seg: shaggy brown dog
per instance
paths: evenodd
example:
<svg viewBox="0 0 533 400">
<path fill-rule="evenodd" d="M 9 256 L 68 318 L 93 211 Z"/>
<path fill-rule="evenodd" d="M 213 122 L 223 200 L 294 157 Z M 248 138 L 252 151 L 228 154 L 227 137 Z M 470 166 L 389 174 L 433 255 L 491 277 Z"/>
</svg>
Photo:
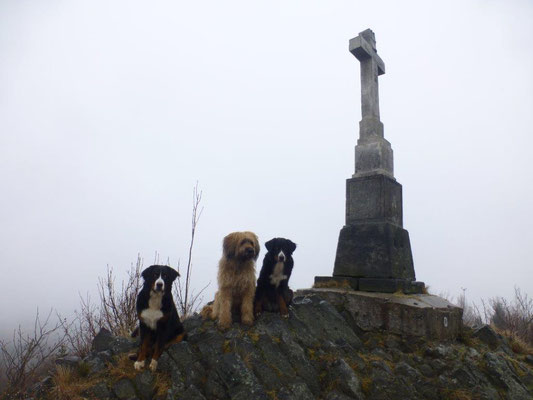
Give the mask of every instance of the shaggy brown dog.
<svg viewBox="0 0 533 400">
<path fill-rule="evenodd" d="M 259 255 L 260 247 L 257 237 L 253 232 L 234 232 L 227 235 L 223 241 L 223 255 L 219 263 L 218 280 L 218 290 L 215 296 L 214 303 L 210 306 L 206 306 L 202 311 L 202 316 L 218 320 L 218 326 L 222 329 L 230 328 L 232 321 L 232 312 L 240 312 L 242 324 L 251 325 L 253 321 L 253 305 L 255 290 L 255 262 Z"/>
</svg>

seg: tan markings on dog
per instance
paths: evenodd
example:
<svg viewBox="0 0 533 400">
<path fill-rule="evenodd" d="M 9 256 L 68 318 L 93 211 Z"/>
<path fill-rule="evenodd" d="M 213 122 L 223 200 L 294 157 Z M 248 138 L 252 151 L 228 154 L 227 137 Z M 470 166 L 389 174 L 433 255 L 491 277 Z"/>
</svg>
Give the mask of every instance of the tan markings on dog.
<svg viewBox="0 0 533 400">
<path fill-rule="evenodd" d="M 287 279 L 287 275 L 283 275 L 284 263 L 282 262 L 277 262 L 274 268 L 273 272 L 270 276 L 270 282 L 271 284 L 276 286 L 276 288 L 278 287 L 281 281 Z"/>
<path fill-rule="evenodd" d="M 162 298 L 163 296 L 163 292 L 155 293 L 151 292 L 149 301 L 148 308 L 144 310 L 140 313 L 140 319 L 149 327 L 153 330 L 156 330 L 157 323 L 163 316 L 161 309 Z"/>
</svg>

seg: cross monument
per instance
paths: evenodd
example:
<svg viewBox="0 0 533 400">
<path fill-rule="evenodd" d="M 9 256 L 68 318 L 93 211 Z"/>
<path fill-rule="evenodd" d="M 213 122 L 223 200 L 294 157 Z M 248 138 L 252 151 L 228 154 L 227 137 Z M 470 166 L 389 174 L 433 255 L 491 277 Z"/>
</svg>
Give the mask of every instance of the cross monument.
<svg viewBox="0 0 533 400">
<path fill-rule="evenodd" d="M 349 50 L 361 63 L 361 104 L 362 118 L 359 124 L 359 138 L 355 147 L 355 171 L 351 178 L 346 180 L 346 218 L 345 225 L 340 232 L 334 268 L 333 277 L 315 277 L 315 284 L 325 283 L 332 281 L 347 283 L 355 290 L 382 292 L 395 292 L 399 290 L 409 293 L 421 293 L 425 284 L 416 281 L 408 231 L 403 228 L 402 201 L 402 186 L 395 180 L 393 172 L 393 152 L 390 144 L 384 137 L 384 126 L 380 119 L 378 84 L 378 76 L 385 74 L 385 66 L 377 51 L 374 33 L 369 28 L 349 41 Z"/>
</svg>

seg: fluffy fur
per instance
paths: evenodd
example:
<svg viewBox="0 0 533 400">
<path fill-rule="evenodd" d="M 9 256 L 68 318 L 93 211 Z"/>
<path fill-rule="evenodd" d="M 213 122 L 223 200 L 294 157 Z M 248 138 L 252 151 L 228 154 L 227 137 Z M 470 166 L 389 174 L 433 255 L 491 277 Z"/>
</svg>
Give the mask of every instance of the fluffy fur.
<svg viewBox="0 0 533 400">
<path fill-rule="evenodd" d="M 296 244 L 289 240 L 284 238 L 274 238 L 264 244 L 268 251 L 265 256 L 258 280 L 254 301 L 254 311 L 257 317 L 263 310 L 270 311 L 279 311 L 282 316 L 286 318 L 289 316 L 288 307 L 292 303 L 293 294 L 288 285 L 294 263 L 292 255 L 296 248 Z"/>
<path fill-rule="evenodd" d="M 223 241 L 223 255 L 219 262 L 218 277 L 218 289 L 213 304 L 204 308 L 201 315 L 214 319 L 218 319 L 218 325 L 220 329 L 228 329 L 232 322 L 232 312 L 240 314 L 242 323 L 248 325 L 253 324 L 253 302 L 255 290 L 255 262 L 259 254 L 260 248 L 257 236 L 253 232 L 234 232 L 227 235 Z"/>
<path fill-rule="evenodd" d="M 139 318 L 140 346 L 134 365 L 135 369 L 140 370 L 144 367 L 146 358 L 151 355 L 150 369 L 154 372 L 157 367 L 158 360 L 163 351 L 172 343 L 177 343 L 183 340 L 185 336 L 184 329 L 179 318 L 172 295 L 172 283 L 180 274 L 169 266 L 153 265 L 143 270 L 142 275 L 144 282 L 143 287 L 137 297 L 136 307 Z"/>
</svg>

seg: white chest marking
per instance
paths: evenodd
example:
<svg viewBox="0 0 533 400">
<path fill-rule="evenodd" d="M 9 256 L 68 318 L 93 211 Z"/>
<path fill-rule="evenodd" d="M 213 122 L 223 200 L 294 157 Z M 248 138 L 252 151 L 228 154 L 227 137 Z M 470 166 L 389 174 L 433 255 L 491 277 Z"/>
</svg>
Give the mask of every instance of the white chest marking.
<svg viewBox="0 0 533 400">
<path fill-rule="evenodd" d="M 270 276 L 270 283 L 276 287 L 276 288 L 279 286 L 280 282 L 286 279 L 287 279 L 287 275 L 283 275 L 284 263 L 282 262 L 278 262 L 274 267 L 273 273 Z"/>
<path fill-rule="evenodd" d="M 157 323 L 159 319 L 163 318 L 163 314 L 161 308 L 163 293 L 156 293 L 158 294 L 151 293 L 149 301 L 149 307 L 141 312 L 140 317 L 143 322 L 149 327 L 153 330 L 156 330 Z"/>
</svg>

